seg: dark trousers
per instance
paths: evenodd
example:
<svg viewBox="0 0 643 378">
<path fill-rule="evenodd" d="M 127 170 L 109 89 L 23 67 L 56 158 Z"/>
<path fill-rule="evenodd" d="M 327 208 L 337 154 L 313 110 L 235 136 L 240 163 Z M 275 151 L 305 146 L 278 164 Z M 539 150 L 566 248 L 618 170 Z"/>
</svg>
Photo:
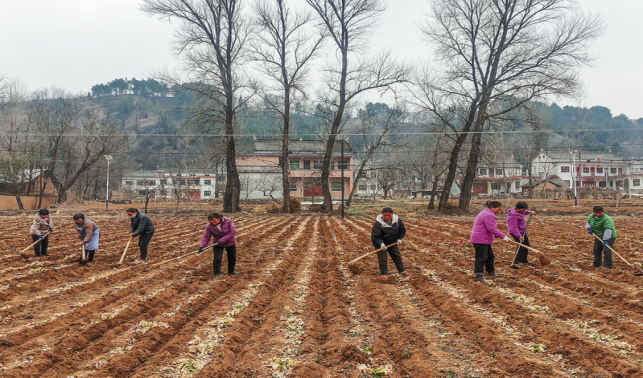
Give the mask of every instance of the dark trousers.
<svg viewBox="0 0 643 378">
<path fill-rule="evenodd" d="M 528 249 L 523 247 L 519 247 L 515 261 L 517 263 L 523 263 L 527 264 L 528 263 L 527 259 L 528 255 Z M 520 242 L 520 238 L 513 235 L 511 235 L 515 241 L 527 246 L 531 247 L 528 237 L 525 233 L 523 242 Z"/>
<path fill-rule="evenodd" d="M 405 271 L 403 263 L 402 258 L 398 245 L 394 245 L 384 250 L 377 252 L 379 268 L 382 275 L 388 275 L 388 255 L 390 255 L 399 273 L 403 272 Z"/>
<path fill-rule="evenodd" d="M 488 273 L 494 273 L 495 271 L 494 265 L 495 257 L 493 250 L 491 245 L 485 244 L 473 243 L 475 251 L 475 264 L 474 271 L 478 277 L 479 276 L 483 275 L 485 268 Z"/>
<path fill-rule="evenodd" d="M 85 254 L 88 262 L 89 262 L 93 261 L 95 254 L 95 250 L 85 250 Z"/>
<path fill-rule="evenodd" d="M 214 274 L 221 274 L 221 266 L 223 254 L 223 250 L 225 249 L 227 254 L 228 264 L 228 273 L 230 274 L 235 271 L 236 257 L 236 245 L 225 247 L 217 246 L 213 248 L 214 255 L 213 260 L 213 268 Z"/>
<path fill-rule="evenodd" d="M 31 235 L 32 237 L 32 241 L 35 242 L 39 240 L 40 240 L 40 242 L 35 244 L 34 247 L 35 256 L 38 257 L 43 256 L 47 256 L 48 245 L 49 243 L 49 238 L 47 237 L 42 238 L 44 239 L 39 239 L 39 236 L 35 235 Z"/>
<path fill-rule="evenodd" d="M 603 246 L 602 242 L 595 238 L 593 250 L 594 254 L 594 261 L 593 265 L 596 267 L 602 266 L 606 268 L 613 268 L 612 252 L 607 246 Z M 616 238 L 611 238 L 608 242 L 609 247 L 613 247 Z"/>
<path fill-rule="evenodd" d="M 139 235 L 139 240 L 138 245 L 140 249 L 140 259 L 143 260 L 147 260 L 148 246 L 153 236 L 153 232 L 148 234 L 143 234 Z"/>
</svg>

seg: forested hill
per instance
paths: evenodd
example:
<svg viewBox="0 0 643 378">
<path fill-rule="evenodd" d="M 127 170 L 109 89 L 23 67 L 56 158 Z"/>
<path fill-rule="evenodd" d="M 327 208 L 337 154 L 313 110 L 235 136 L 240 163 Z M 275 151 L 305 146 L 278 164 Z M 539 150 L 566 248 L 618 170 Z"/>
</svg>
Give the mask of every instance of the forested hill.
<svg viewBox="0 0 643 378">
<path fill-rule="evenodd" d="M 165 158 L 162 153 L 188 148 L 201 149 L 206 147 L 193 146 L 177 135 L 201 133 L 207 130 L 215 129 L 217 125 L 186 125 L 187 113 L 186 109 L 195 103 L 195 96 L 189 92 L 179 91 L 153 79 L 117 79 L 108 83 L 94 85 L 85 100 L 92 106 L 99 106 L 127 131 L 138 135 L 136 149 L 146 151 L 147 157 L 136 159 L 139 164 L 148 168 L 162 164 Z M 640 156 L 638 145 L 641 141 L 643 126 L 643 118 L 633 120 L 622 114 L 614 116 L 608 108 L 601 106 L 586 108 L 567 106 L 561 107 L 555 104 L 549 105 L 541 104 L 541 108 L 545 110 L 548 128 L 565 138 L 580 139 L 585 149 L 601 151 L 610 149 L 614 152 Z M 324 110 L 321 105 L 310 104 L 306 105 L 297 103 L 294 110 L 292 134 L 294 138 L 310 138 L 324 130 L 326 119 Z M 239 133 L 264 138 L 277 137 L 279 130 L 277 120 L 274 113 L 247 108 L 239 114 Z M 365 106 L 371 111 L 380 112 L 389 112 L 393 110 L 387 105 L 380 103 L 374 104 L 370 103 Z M 252 136 L 240 138 L 239 143 L 240 151 L 249 151 L 252 146 Z M 359 138 L 351 138 L 355 149 L 359 149 L 360 142 Z M 409 125 L 404 130 L 418 131 L 418 125 Z"/>
</svg>

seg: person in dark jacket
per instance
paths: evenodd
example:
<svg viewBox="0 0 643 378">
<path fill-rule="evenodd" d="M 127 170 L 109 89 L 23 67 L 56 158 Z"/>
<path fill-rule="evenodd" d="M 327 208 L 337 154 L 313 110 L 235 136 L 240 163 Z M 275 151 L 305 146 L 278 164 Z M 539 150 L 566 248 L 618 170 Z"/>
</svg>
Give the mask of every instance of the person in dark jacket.
<svg viewBox="0 0 643 378">
<path fill-rule="evenodd" d="M 144 262 L 147 260 L 148 246 L 151 240 L 155 230 L 153 224 L 147 215 L 140 213 L 136 208 L 130 208 L 126 210 L 127 215 L 131 218 L 131 225 L 130 230 L 132 238 L 139 237 L 138 245 L 140 249 L 140 258 L 139 262 Z"/>
<path fill-rule="evenodd" d="M 83 213 L 76 213 L 73 217 L 81 244 L 84 246 L 88 263 L 94 260 L 95 252 L 99 247 L 100 231 L 96 223 L 90 219 L 86 219 Z"/>
<path fill-rule="evenodd" d="M 30 233 L 32 237 L 32 241 L 34 242 L 34 251 L 36 257 L 47 256 L 49 241 L 48 234 L 53 232 L 53 220 L 47 209 L 40 209 L 38 213 L 34 216 L 34 221 L 30 229 Z"/>
<path fill-rule="evenodd" d="M 507 211 L 507 221 L 508 231 L 515 241 L 529 247 L 530 246 L 530 242 L 526 232 L 527 227 L 525 219 L 525 215 L 530 214 L 535 215 L 537 212 L 529 210 L 526 202 L 521 201 L 517 203 L 516 208 L 512 208 Z M 528 249 L 524 247 L 519 247 L 515 260 L 515 265 L 524 264 L 528 264 Z"/>
<path fill-rule="evenodd" d="M 199 255 L 206 248 L 210 240 L 213 239 L 213 249 L 214 253 L 213 264 L 213 271 L 216 278 L 221 277 L 221 265 L 224 248 L 226 252 L 228 260 L 228 275 L 240 274 L 235 271 L 236 257 L 236 238 L 235 240 L 236 229 L 232 220 L 217 213 L 213 213 L 208 216 L 208 223 L 206 226 L 205 233 L 199 246 Z"/>
<path fill-rule="evenodd" d="M 390 207 L 385 207 L 380 215 L 378 215 L 372 229 L 371 239 L 374 247 L 378 249 L 382 248 L 382 251 L 377 252 L 379 266 L 382 278 L 388 279 L 388 255 L 390 255 L 400 275 L 409 276 L 411 275 L 405 271 L 399 247 L 406 234 L 406 229 L 402 221 L 393 211 Z M 397 244 L 387 248 L 386 245 Z"/>
</svg>

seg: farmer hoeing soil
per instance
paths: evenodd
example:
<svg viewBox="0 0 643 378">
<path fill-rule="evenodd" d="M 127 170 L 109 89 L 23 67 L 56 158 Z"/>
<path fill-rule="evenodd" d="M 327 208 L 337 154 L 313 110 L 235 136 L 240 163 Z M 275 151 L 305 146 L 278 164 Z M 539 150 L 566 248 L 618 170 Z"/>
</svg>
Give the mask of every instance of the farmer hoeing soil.
<svg viewBox="0 0 643 378">
<path fill-rule="evenodd" d="M 586 229 L 590 235 L 596 235 L 599 239 L 595 239 L 593 248 L 594 258 L 593 265 L 596 269 L 601 267 L 611 269 L 613 268 L 612 253 L 610 247 L 613 247 L 617 234 L 614 224 L 613 219 L 605 213 L 602 206 L 594 206 L 593 210 L 593 214 L 590 214 L 586 223 Z"/>
<path fill-rule="evenodd" d="M 213 271 L 216 278 L 221 277 L 221 266 L 224 248 L 226 252 L 228 260 L 228 275 L 240 274 L 235 271 L 236 257 L 236 241 L 235 239 L 236 229 L 232 220 L 217 213 L 213 213 L 208 216 L 208 223 L 206 226 L 205 233 L 199 246 L 199 254 L 205 250 L 211 238 L 213 241 L 213 249 L 214 253 L 213 262 Z"/>
<path fill-rule="evenodd" d="M 388 279 L 388 255 L 390 255 L 398 271 L 402 275 L 409 276 L 410 274 L 405 271 L 399 247 L 406 234 L 406 229 L 401 219 L 393 211 L 391 207 L 386 207 L 382 210 L 382 214 L 378 215 L 372 229 L 371 238 L 374 247 L 382 250 L 377 252 L 379 268 L 381 273 L 381 278 Z M 397 242 L 398 245 L 386 246 Z"/>
<path fill-rule="evenodd" d="M 74 223 L 76 223 L 76 227 L 79 238 L 84 249 L 83 255 L 87 255 L 86 262 L 92 262 L 95 256 L 95 252 L 99 247 L 100 230 L 95 222 L 90 219 L 86 219 L 84 214 L 78 213 L 73 216 Z M 85 262 L 85 256 L 81 256 L 81 262 Z"/>
<path fill-rule="evenodd" d="M 487 207 L 477 215 L 474 222 L 470 240 L 474 247 L 475 251 L 475 261 L 474 270 L 477 281 L 484 281 L 484 273 L 485 267 L 489 276 L 496 277 L 494 262 L 495 257 L 493 252 L 492 245 L 494 238 L 500 238 L 506 241 L 511 240 L 497 228 L 497 221 L 496 214 L 502 210 L 502 204 L 497 201 L 487 201 Z"/>
<path fill-rule="evenodd" d="M 146 214 L 141 214 L 136 208 L 130 208 L 126 210 L 127 215 L 131 218 L 131 223 L 130 228 L 131 238 L 139 237 L 140 258 L 139 262 L 147 262 L 148 247 L 155 231 L 153 223 Z"/>
<path fill-rule="evenodd" d="M 33 223 L 30 229 L 30 235 L 32 236 L 32 240 L 35 244 L 33 245 L 35 254 L 36 257 L 47 256 L 47 252 L 49 243 L 49 239 L 48 234 L 53 232 L 53 220 L 47 209 L 40 209 L 37 215 L 35 215 Z"/>
<path fill-rule="evenodd" d="M 531 246 L 529 239 L 526 233 L 527 227 L 527 223 L 524 216 L 528 214 L 533 215 L 537 213 L 528 209 L 527 203 L 521 201 L 517 203 L 516 207 L 512 208 L 507 211 L 507 225 L 509 234 L 513 237 L 514 241 L 518 242 L 528 247 Z M 519 245 L 515 258 L 514 264 L 518 265 L 523 264 L 528 264 L 528 249 Z"/>
</svg>

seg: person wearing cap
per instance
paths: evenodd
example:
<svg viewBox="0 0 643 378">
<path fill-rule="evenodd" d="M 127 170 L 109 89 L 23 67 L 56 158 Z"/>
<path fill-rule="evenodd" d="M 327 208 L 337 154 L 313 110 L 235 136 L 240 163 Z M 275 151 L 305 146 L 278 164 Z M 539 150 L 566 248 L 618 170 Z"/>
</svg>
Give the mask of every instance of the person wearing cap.
<svg viewBox="0 0 643 378">
<path fill-rule="evenodd" d="M 484 269 L 491 277 L 496 277 L 494 262 L 495 256 L 493 252 L 492 245 L 494 238 L 500 238 L 506 241 L 511 241 L 505 234 L 498 230 L 496 214 L 502 210 L 502 204 L 497 201 L 487 201 L 487 207 L 478 214 L 475 218 L 471 235 L 470 241 L 473 245 L 475 250 L 475 259 L 474 270 L 477 281 L 484 281 Z"/>
<path fill-rule="evenodd" d="M 86 219 L 84 214 L 80 213 L 76 213 L 73 217 L 81 243 L 84 247 L 88 262 L 93 261 L 95 252 L 99 247 L 100 230 L 95 222 L 90 219 Z"/>
<path fill-rule="evenodd" d="M 34 251 L 36 257 L 47 256 L 47 252 L 49 243 L 48 233 L 53 232 L 53 219 L 51 218 L 47 209 L 40 209 L 37 215 L 35 215 L 33 223 L 30 229 L 30 234 L 34 243 Z"/>
<path fill-rule="evenodd" d="M 594 260 L 593 264 L 596 269 L 601 267 L 611 269 L 613 268 L 612 253 L 609 247 L 613 247 L 617 234 L 613 220 L 611 217 L 604 213 L 604 210 L 602 206 L 595 206 L 593 209 L 593 214 L 590 214 L 586 223 L 586 228 L 589 234 L 598 236 L 601 240 L 594 238 L 594 245 L 593 250 L 594 256 Z"/>
<path fill-rule="evenodd" d="M 131 218 L 130 233 L 132 238 L 139 237 L 138 245 L 140 250 L 140 258 L 139 262 L 145 262 L 147 259 L 148 247 L 155 230 L 153 224 L 147 215 L 140 213 L 136 208 L 128 208 L 125 213 Z"/>
<path fill-rule="evenodd" d="M 382 210 L 382 214 L 378 215 L 372 229 L 371 239 L 374 247 L 382 250 L 377 252 L 379 268 L 381 273 L 381 278 L 388 279 L 388 255 L 390 255 L 400 275 L 407 276 L 411 275 L 405 271 L 399 247 L 406 234 L 406 229 L 401 219 L 393 211 L 391 207 L 386 207 Z M 387 248 L 386 245 L 397 244 Z"/>
<path fill-rule="evenodd" d="M 528 206 L 525 202 L 521 201 L 517 203 L 516 207 L 512 208 L 507 211 L 507 221 L 508 231 L 515 241 L 527 246 L 531 246 L 529 239 L 526 233 L 526 226 L 525 215 L 530 214 L 534 215 L 537 213 L 528 209 Z M 528 249 L 520 246 L 515 259 L 515 264 L 528 264 Z"/>
</svg>

